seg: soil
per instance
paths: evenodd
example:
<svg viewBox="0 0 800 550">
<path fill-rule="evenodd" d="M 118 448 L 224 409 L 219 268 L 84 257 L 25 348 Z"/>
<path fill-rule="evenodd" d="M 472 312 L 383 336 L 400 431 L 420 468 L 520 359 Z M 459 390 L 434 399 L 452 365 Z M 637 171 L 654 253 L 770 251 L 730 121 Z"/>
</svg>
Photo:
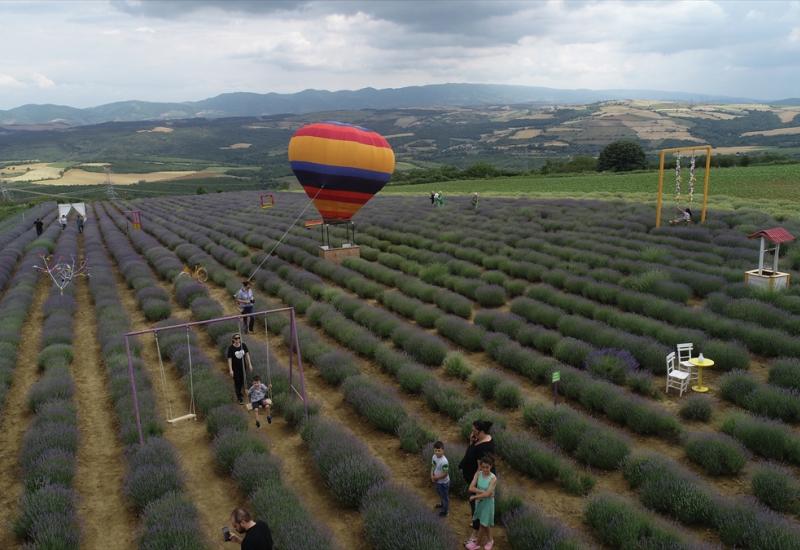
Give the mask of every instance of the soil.
<svg viewBox="0 0 800 550">
<path fill-rule="evenodd" d="M 275 417 L 272 424 L 267 424 L 262 416 L 262 428 L 255 431 L 264 440 L 271 452 L 281 459 L 285 483 L 296 492 L 312 515 L 331 529 L 334 539 L 340 548 L 355 549 L 366 548 L 360 535 L 363 531 L 363 519 L 358 511 L 344 509 L 325 487 L 325 483 L 316 470 L 307 448 L 299 434 L 280 417 Z M 229 294 L 221 288 L 206 284 L 210 296 L 222 305 L 226 315 L 233 315 L 240 312 L 231 302 Z M 198 331 L 199 345 L 211 359 L 219 357 L 219 352 L 206 331 Z M 279 338 L 271 338 L 269 347 L 284 364 L 288 364 L 288 355 L 280 355 Z M 220 372 L 227 374 L 225 365 L 220 361 Z M 255 429 L 254 422 L 250 426 L 251 431 Z"/>
<path fill-rule="evenodd" d="M 185 385 L 174 368 L 169 363 L 165 364 L 166 391 L 162 386 L 158 359 L 154 344 L 145 336 L 142 340 L 142 357 L 145 368 L 158 398 L 157 404 L 159 415 L 164 421 L 165 430 L 163 436 L 175 447 L 185 479 L 185 488 L 189 498 L 199 512 L 200 522 L 209 548 L 225 549 L 229 547 L 220 540 L 220 528 L 228 523 L 230 511 L 242 505 L 244 499 L 231 479 L 218 473 L 209 439 L 204 425 L 201 421 L 189 420 L 173 424 L 166 423 L 166 403 L 163 397 L 165 390 L 172 407 L 173 414 L 179 416 L 188 411 L 189 404 L 185 391 Z M 118 291 L 123 304 L 131 319 L 131 330 L 142 330 L 152 327 L 138 308 L 134 295 L 117 273 Z"/>
<path fill-rule="evenodd" d="M 281 459 L 281 467 L 287 486 L 293 489 L 305 507 L 317 520 L 330 528 L 337 548 L 362 549 L 363 520 L 358 512 L 343 509 L 324 486 L 324 482 L 315 471 L 307 449 L 299 435 L 282 419 L 276 417 L 271 425 L 262 420 L 262 428 L 256 431 L 274 455 Z M 245 500 L 230 480 L 224 480 L 229 486 L 228 492 L 233 492 L 238 500 L 229 502 L 223 507 L 211 508 L 207 516 L 217 511 L 217 520 L 205 524 L 213 526 L 212 541 L 218 536 L 217 524 L 222 525 L 227 519 L 228 510 L 241 505 Z M 137 329 L 150 327 L 138 309 L 135 298 L 120 277 L 119 286 L 123 301 Z M 177 411 L 187 407 L 184 393 L 185 384 L 178 379 L 174 369 L 166 368 L 170 397 L 181 395 L 183 405 L 174 405 Z M 153 346 L 144 346 L 143 358 L 158 389 L 159 374 L 153 370 L 157 371 L 158 359 Z M 218 358 L 219 352 L 205 331 L 196 331 L 199 345 L 210 359 Z M 199 479 L 214 473 L 213 457 L 204 428 L 201 428 L 203 441 L 195 441 L 198 448 L 206 450 L 210 458 L 207 473 L 198 473 Z M 209 286 L 210 294 L 232 313 L 239 312 L 230 303 L 230 297 L 224 290 Z M 171 299 L 172 317 L 186 321 L 190 321 L 190 312 Z M 173 427 L 168 425 L 168 433 L 178 430 L 184 430 L 186 425 L 202 426 L 201 422 L 189 421 Z M 181 452 L 177 442 L 167 437 L 179 450 L 182 464 L 191 460 L 192 451 Z M 190 492 L 191 500 L 200 508 L 201 495 Z M 160 285 L 171 297 L 173 293 L 171 286 L 161 281 Z M 220 371 L 227 374 L 224 364 L 220 361 Z M 189 463 L 185 468 L 194 469 Z M 251 434 L 256 426 L 250 426 Z"/>
<path fill-rule="evenodd" d="M 74 348 L 76 352 L 71 371 L 74 379 L 80 441 L 77 456 L 77 467 L 74 485 L 79 494 L 78 512 L 83 526 L 82 543 L 86 548 L 135 549 L 135 532 L 136 518 L 125 502 L 122 487 L 125 471 L 125 467 L 122 456 L 123 450 L 117 435 L 113 419 L 113 408 L 108 391 L 108 378 L 102 359 L 96 331 L 96 320 L 86 278 L 80 277 L 75 281 L 78 306 L 75 319 Z"/>
<path fill-rule="evenodd" d="M 324 481 L 318 473 L 309 454 L 308 449 L 298 433 L 282 419 L 276 417 L 271 425 L 262 422 L 262 434 L 274 454 L 281 458 L 285 478 L 288 486 L 294 489 L 309 511 L 319 520 L 330 528 L 339 547 L 350 549 L 365 548 L 361 534 L 363 530 L 363 519 L 358 511 L 344 509 L 326 488 Z M 209 295 L 221 304 L 226 315 L 233 315 L 240 311 L 231 303 L 230 297 L 224 289 L 207 284 Z M 280 338 L 272 338 L 270 342 L 270 349 L 281 360 L 288 365 L 288 355 L 280 355 L 278 346 Z M 217 356 L 210 338 L 203 332 L 204 347 L 212 348 L 208 352 L 212 358 Z M 267 437 L 276 428 L 281 431 L 280 437 Z M 221 372 L 226 369 L 221 364 Z"/>
<path fill-rule="evenodd" d="M 7 394 L 3 414 L 0 418 L 0 516 L 3 525 L 0 531 L 0 548 L 16 548 L 18 543 L 13 534 L 12 525 L 19 511 L 19 499 L 22 493 L 21 473 L 18 462 L 22 439 L 32 417 L 28 410 L 27 397 L 30 389 L 39 377 L 34 350 L 39 350 L 40 346 L 43 318 L 43 303 L 47 298 L 50 287 L 50 281 L 41 276 L 34 291 L 34 298 L 28 318 L 24 324 L 21 333 L 26 336 L 25 343 L 22 343 L 18 362 L 14 372 L 14 378 Z"/>
<path fill-rule="evenodd" d="M 311 398 L 321 402 L 323 413 L 333 417 L 354 430 L 393 471 L 411 475 L 412 482 L 423 481 L 414 488 L 422 494 L 427 491 L 433 501 L 437 500 L 425 481 L 424 466 L 419 467 L 420 473 L 413 473 L 416 467 L 397 461 L 404 454 L 395 438 L 363 426 L 363 421 L 344 401 L 340 394 L 331 395 L 329 388 L 313 369 L 306 369 L 307 388 Z M 587 532 L 581 521 L 585 499 L 567 496 L 552 483 L 535 484 L 529 479 L 509 473 L 504 480 L 510 485 L 525 489 L 525 496 L 532 499 L 547 514 L 558 517 L 564 523 L 582 532 Z M 652 452 L 670 457 L 693 471 L 722 495 L 729 496 L 748 494 L 750 473 L 755 464 L 751 461 L 742 473 L 734 478 L 716 478 L 708 476 L 688 459 L 679 443 L 671 443 L 660 439 L 627 434 L 631 440 L 633 453 Z M 436 430 L 445 440 L 454 435 L 453 440 L 458 440 L 457 428 L 452 421 L 440 415 L 429 413 L 421 399 L 402 394 L 401 398 L 408 410 L 413 411 L 423 420 L 423 424 Z M 467 354 L 468 359 L 478 366 L 499 369 L 517 381 L 526 399 L 549 403 L 553 402 L 549 388 L 533 385 L 527 380 L 497 365 L 483 353 Z M 594 472 L 598 489 L 623 495 L 633 502 L 639 501 L 619 472 Z M 699 423 L 685 423 L 690 431 L 712 432 L 716 427 L 726 411 L 739 409 L 713 395 L 715 414 L 714 422 L 710 425 Z M 372 363 L 358 359 L 362 372 L 385 383 L 396 388 L 397 382 L 383 373 Z M 670 529 L 688 532 L 705 541 L 718 545 L 718 535 L 709 529 L 695 528 L 691 529 L 670 525 Z M 670 395 L 653 403 L 676 415 L 682 402 L 677 396 Z M 504 412 L 513 428 L 523 429 L 520 411 Z M 759 379 L 767 377 L 763 363 L 755 360 L 753 370 Z M 704 371 L 704 380 L 713 383 L 720 374 Z M 462 385 L 465 393 L 476 393 L 467 383 L 455 382 Z M 601 418 L 599 422 L 619 431 L 619 427 Z M 318 331 L 331 346 L 340 347 L 336 342 Z M 700 309 L 703 305 L 702 300 L 696 300 L 689 304 Z M 227 294 L 222 291 L 221 303 L 229 303 Z M 461 535 L 463 530 L 457 524 L 452 527 Z M 439 371 L 432 370 L 438 377 L 444 377 Z M 258 253 L 262 251 L 250 247 L 251 252 Z M 345 293 L 353 295 L 348 290 L 339 288 Z M 286 351 L 281 349 L 283 359 Z"/>
</svg>

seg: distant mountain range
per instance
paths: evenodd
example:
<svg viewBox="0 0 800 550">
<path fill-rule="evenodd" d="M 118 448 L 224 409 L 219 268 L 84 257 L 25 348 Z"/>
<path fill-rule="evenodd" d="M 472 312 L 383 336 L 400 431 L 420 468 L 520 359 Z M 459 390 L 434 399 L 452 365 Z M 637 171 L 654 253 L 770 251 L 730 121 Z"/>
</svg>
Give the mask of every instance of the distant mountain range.
<svg viewBox="0 0 800 550">
<path fill-rule="evenodd" d="M 185 119 L 190 118 L 218 118 L 242 116 L 264 116 L 282 114 L 298 114 L 340 110 L 416 108 L 444 108 L 448 107 L 527 104 L 584 104 L 607 100 L 640 99 L 708 103 L 759 103 L 754 99 L 650 90 L 573 90 L 538 87 L 482 84 L 442 84 L 383 89 L 366 88 L 358 90 L 329 91 L 312 89 L 290 94 L 268 93 L 264 94 L 239 92 L 223 94 L 199 101 L 172 103 L 137 101 L 123 101 L 82 109 L 66 106 L 29 104 L 0 112 L 0 125 L 28 125 L 51 125 L 74 126 L 112 122 Z M 784 105 L 800 105 L 800 99 L 788 99 L 770 103 Z"/>
</svg>

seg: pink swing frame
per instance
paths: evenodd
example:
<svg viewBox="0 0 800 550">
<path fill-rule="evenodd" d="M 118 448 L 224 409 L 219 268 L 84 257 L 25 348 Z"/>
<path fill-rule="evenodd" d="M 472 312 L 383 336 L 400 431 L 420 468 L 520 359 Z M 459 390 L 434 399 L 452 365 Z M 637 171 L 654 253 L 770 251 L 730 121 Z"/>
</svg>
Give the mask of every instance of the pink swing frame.
<svg viewBox="0 0 800 550">
<path fill-rule="evenodd" d="M 296 316 L 294 306 L 255 312 L 244 315 L 246 317 L 253 317 L 283 312 L 289 312 L 290 320 L 289 384 L 290 390 L 303 400 L 305 415 L 308 419 L 308 402 L 305 388 L 304 373 L 296 322 Z M 243 314 L 237 314 L 201 321 L 192 322 L 129 332 L 124 335 L 126 351 L 128 360 L 128 372 L 130 382 L 138 435 L 140 445 L 144 445 L 144 438 L 142 428 L 139 404 L 133 368 L 133 355 L 131 351 L 130 340 L 135 337 L 147 334 L 155 334 L 168 331 L 182 329 L 189 331 L 191 327 L 202 325 L 208 325 L 224 321 L 241 320 Z M 294 385 L 293 372 L 296 359 L 299 378 L 299 389 Z"/>
</svg>

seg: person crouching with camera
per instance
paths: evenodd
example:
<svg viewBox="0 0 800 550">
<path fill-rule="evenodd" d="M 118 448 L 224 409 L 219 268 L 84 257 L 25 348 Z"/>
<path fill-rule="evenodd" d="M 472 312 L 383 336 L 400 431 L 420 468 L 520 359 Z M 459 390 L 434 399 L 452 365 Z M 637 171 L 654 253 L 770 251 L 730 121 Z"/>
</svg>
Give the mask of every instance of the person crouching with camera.
<svg viewBox="0 0 800 550">
<path fill-rule="evenodd" d="M 254 521 L 249 511 L 243 508 L 235 508 L 231 514 L 231 518 L 232 529 L 223 528 L 223 537 L 226 542 L 236 542 L 241 543 L 242 550 L 273 550 L 273 543 L 270 530 L 266 523 L 262 521 Z"/>
</svg>

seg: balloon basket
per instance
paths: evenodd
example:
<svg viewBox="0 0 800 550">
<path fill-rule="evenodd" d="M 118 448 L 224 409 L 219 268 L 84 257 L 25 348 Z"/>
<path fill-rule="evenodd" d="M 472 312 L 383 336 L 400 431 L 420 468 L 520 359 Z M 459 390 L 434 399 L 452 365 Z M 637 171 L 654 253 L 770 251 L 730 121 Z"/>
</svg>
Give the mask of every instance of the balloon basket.
<svg viewBox="0 0 800 550">
<path fill-rule="evenodd" d="M 347 245 L 335 248 L 324 245 L 319 247 L 319 256 L 324 259 L 335 263 L 340 264 L 347 258 L 360 258 L 360 248 L 356 245 Z"/>
</svg>

